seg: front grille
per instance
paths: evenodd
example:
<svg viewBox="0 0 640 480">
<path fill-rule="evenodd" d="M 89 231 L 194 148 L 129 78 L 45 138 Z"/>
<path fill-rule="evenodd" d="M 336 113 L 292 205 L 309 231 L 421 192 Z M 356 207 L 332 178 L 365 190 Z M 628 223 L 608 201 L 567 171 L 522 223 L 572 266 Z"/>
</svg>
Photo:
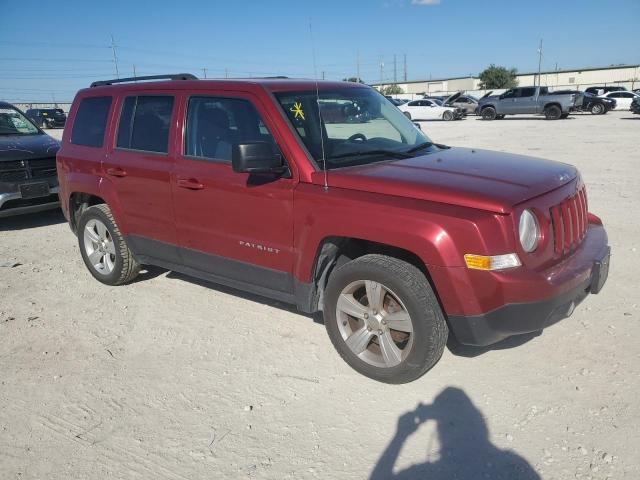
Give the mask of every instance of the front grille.
<svg viewBox="0 0 640 480">
<path fill-rule="evenodd" d="M 27 170 L 17 170 L 15 171 L 0 171 L 0 182 L 11 183 L 23 181 L 29 179 Z"/>
<path fill-rule="evenodd" d="M 569 252 L 574 249 L 580 244 L 584 237 L 588 228 L 588 207 L 585 187 L 583 187 L 574 195 L 568 198 L 556 206 L 551 207 L 550 212 L 554 233 L 554 247 L 555 253 L 561 255 Z"/>
<path fill-rule="evenodd" d="M 20 182 L 31 179 L 42 179 L 56 176 L 56 159 L 54 157 L 39 159 L 19 161 L 0 162 L 0 181 L 9 183 Z"/>
<path fill-rule="evenodd" d="M 30 160 L 29 164 L 31 171 L 32 178 L 44 178 L 54 176 L 56 175 L 56 158 L 46 158 L 44 159 Z"/>
</svg>

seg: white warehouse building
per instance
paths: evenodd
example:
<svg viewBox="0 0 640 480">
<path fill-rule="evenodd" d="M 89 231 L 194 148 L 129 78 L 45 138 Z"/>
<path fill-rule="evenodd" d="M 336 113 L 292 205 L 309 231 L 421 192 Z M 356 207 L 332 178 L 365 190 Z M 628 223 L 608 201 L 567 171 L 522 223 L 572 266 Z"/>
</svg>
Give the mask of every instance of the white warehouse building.
<svg viewBox="0 0 640 480">
<path fill-rule="evenodd" d="M 588 87 L 593 86 L 619 85 L 631 90 L 640 88 L 640 65 L 619 65 L 604 67 L 593 67 L 578 69 L 564 69 L 549 71 L 541 71 L 540 76 L 540 84 L 555 89 L 576 89 L 583 90 Z M 450 94 L 461 90 L 471 93 L 476 92 L 481 93 L 479 77 L 473 76 L 399 82 L 375 83 L 371 85 L 377 89 L 396 84 L 402 89 L 404 93 L 413 96 L 425 94 L 430 95 L 441 95 Z M 519 86 L 532 86 L 538 84 L 538 71 L 529 73 L 518 73 L 516 77 Z"/>
</svg>

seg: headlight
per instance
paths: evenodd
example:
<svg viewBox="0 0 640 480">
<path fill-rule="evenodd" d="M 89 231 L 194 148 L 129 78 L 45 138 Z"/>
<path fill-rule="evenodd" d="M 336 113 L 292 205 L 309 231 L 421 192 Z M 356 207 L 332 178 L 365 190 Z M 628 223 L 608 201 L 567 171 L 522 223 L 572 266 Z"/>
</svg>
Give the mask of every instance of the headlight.
<svg viewBox="0 0 640 480">
<path fill-rule="evenodd" d="M 524 210 L 520 216 L 519 227 L 519 235 L 521 246 L 525 252 L 532 252 L 537 248 L 540 237 L 540 231 L 538 223 L 534 213 L 530 210 Z"/>
</svg>

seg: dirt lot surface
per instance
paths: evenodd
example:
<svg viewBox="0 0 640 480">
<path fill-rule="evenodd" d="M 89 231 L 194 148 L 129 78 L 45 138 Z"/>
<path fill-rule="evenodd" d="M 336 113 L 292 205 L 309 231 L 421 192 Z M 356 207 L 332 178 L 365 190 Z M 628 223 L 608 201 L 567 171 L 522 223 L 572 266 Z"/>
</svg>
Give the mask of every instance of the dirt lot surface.
<svg viewBox="0 0 640 480">
<path fill-rule="evenodd" d="M 419 381 L 399 387 L 377 383 L 353 372 L 334 351 L 322 325 L 284 305 L 154 269 L 129 286 L 110 288 L 95 281 L 82 264 L 75 238 L 58 212 L 0 220 L 0 479 L 94 479 L 117 478 L 184 479 L 219 478 L 320 479 L 574 479 L 640 479 L 640 389 L 639 228 L 640 190 L 639 117 L 623 111 L 602 116 L 576 115 L 565 121 L 517 118 L 485 123 L 472 117 L 460 122 L 422 122 L 423 129 L 436 141 L 452 145 L 471 146 L 532 155 L 571 163 L 580 167 L 588 189 L 591 211 L 603 217 L 614 253 L 609 281 L 601 295 L 591 296 L 571 316 L 538 336 L 519 339 L 493 349 L 446 351 L 438 365 Z"/>
</svg>

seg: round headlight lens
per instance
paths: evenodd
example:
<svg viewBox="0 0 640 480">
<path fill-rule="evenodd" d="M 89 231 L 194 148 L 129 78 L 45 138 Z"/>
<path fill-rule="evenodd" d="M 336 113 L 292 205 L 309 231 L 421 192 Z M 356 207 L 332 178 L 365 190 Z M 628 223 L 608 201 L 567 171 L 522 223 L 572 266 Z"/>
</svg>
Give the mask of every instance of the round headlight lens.
<svg viewBox="0 0 640 480">
<path fill-rule="evenodd" d="M 525 252 L 532 252 L 537 248 L 540 237 L 540 231 L 538 223 L 534 213 L 530 210 L 524 210 L 520 216 L 519 227 L 519 235 L 521 246 Z"/>
</svg>

